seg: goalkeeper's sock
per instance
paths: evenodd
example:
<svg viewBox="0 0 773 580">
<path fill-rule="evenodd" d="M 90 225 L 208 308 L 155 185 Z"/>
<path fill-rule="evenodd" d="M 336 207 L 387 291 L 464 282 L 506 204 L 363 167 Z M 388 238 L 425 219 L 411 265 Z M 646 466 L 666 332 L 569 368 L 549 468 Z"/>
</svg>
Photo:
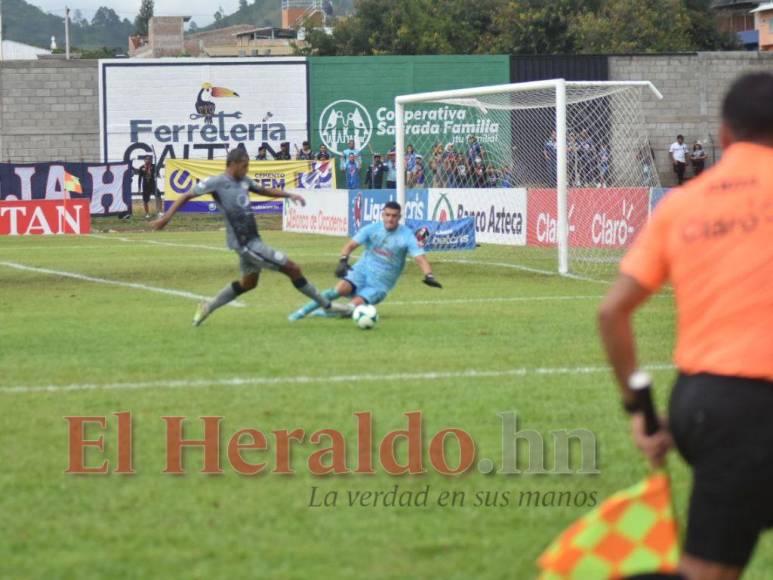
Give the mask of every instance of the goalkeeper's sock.
<svg viewBox="0 0 773 580">
<path fill-rule="evenodd" d="M 223 289 L 217 296 L 207 303 L 210 315 L 215 310 L 227 304 L 245 292 L 238 281 L 234 281 Z"/>
<path fill-rule="evenodd" d="M 294 287 L 300 292 L 310 298 L 320 306 L 326 309 L 330 307 L 331 303 L 330 299 L 329 299 L 318 292 L 315 286 L 308 281 L 305 277 L 301 277 L 293 281 Z"/>
</svg>

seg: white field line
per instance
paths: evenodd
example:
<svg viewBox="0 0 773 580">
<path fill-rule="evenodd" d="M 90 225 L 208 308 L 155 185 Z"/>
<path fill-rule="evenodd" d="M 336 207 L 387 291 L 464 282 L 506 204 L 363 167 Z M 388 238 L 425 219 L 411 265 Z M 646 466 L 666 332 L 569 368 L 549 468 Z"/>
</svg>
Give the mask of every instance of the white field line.
<svg viewBox="0 0 773 580">
<path fill-rule="evenodd" d="M 14 262 L 0 261 L 0 265 L 19 270 L 45 274 L 101 284 L 111 285 L 185 298 L 199 301 L 208 299 L 208 297 L 190 292 L 140 284 L 85 275 L 83 274 L 29 266 Z M 232 301 L 227 305 L 234 307 L 246 307 L 245 303 L 238 301 Z"/>
<path fill-rule="evenodd" d="M 500 370 L 435 371 L 411 373 L 316 376 L 303 376 L 269 377 L 261 376 L 228 378 L 167 380 L 161 381 L 111 383 L 101 384 L 91 383 L 60 385 L 26 386 L 14 386 L 0 387 L 0 394 L 51 393 L 104 390 L 170 389 L 181 388 L 260 386 L 380 382 L 415 380 L 477 379 L 540 376 L 603 374 L 612 372 L 608 366 L 584 366 L 576 367 L 517 368 Z M 648 371 L 672 371 L 675 367 L 671 364 L 664 363 L 643 366 Z"/>
<path fill-rule="evenodd" d="M 508 297 L 487 297 L 464 299 L 413 300 L 401 301 L 386 301 L 383 305 L 393 305 L 397 306 L 408 305 L 430 305 L 453 304 L 495 303 L 520 302 L 561 301 L 588 300 L 599 300 L 603 299 L 603 295 L 577 295 L 575 296 L 530 296 Z"/>
<path fill-rule="evenodd" d="M 224 246 L 217 246 L 201 244 L 195 244 L 172 242 L 167 242 L 156 240 L 151 240 L 133 239 L 122 237 L 112 237 L 101 235 L 90 234 L 88 236 L 103 240 L 117 240 L 126 243 L 144 244 L 161 246 L 223 252 L 232 252 L 234 251 Z M 334 256 L 339 258 L 340 253 L 307 253 L 291 251 L 285 253 L 296 257 L 300 256 L 307 257 Z M 283 252 L 286 249 L 282 248 Z"/>
<path fill-rule="evenodd" d="M 147 244 L 172 247 L 230 252 L 230 249 L 220 246 L 167 242 L 152 240 L 140 240 L 123 237 L 94 234 L 88 234 L 89 237 L 105 240 L 116 240 L 127 243 Z M 437 259 L 432 261 L 436 263 L 448 263 L 479 266 L 490 266 L 517 270 L 550 276 L 559 276 L 558 272 L 509 263 L 459 259 Z M 568 273 L 565 277 L 609 286 L 610 282 Z M 297 256 L 311 257 L 324 256 L 338 257 L 339 253 L 305 253 L 287 252 Z"/>
</svg>

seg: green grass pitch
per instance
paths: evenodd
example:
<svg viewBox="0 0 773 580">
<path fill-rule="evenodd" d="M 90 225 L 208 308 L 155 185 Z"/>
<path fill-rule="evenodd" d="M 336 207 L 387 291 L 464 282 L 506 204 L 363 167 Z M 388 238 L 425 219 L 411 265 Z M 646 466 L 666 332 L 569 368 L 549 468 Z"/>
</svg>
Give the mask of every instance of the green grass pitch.
<svg viewBox="0 0 773 580">
<path fill-rule="evenodd" d="M 224 250 L 222 233 L 203 220 L 183 219 L 175 230 L 159 233 L 132 231 L 89 237 L 1 239 L 0 244 L 0 568 L 1 578 L 423 578 L 534 578 L 536 557 L 559 532 L 591 508 L 553 500 L 595 493 L 599 500 L 638 481 L 648 471 L 634 446 L 596 335 L 595 311 L 606 285 L 503 267 L 502 262 L 552 270 L 554 256 L 510 248 L 483 248 L 469 254 L 430 254 L 443 291 L 424 287 L 416 265 L 409 265 L 397 288 L 379 310 L 381 321 L 374 331 L 359 331 L 350 321 L 311 319 L 289 324 L 286 315 L 304 301 L 283 275 L 264 273 L 257 290 L 242 297 L 245 308 L 222 308 L 197 329 L 191 327 L 195 299 L 10 267 L 6 263 L 211 296 L 237 276 L 237 256 Z M 375 475 L 311 476 L 305 461 L 318 447 L 307 442 L 291 452 L 296 475 L 239 476 L 223 457 L 224 475 L 203 475 L 201 451 L 185 451 L 185 476 L 164 475 L 165 431 L 162 415 L 188 416 L 186 437 L 201 437 L 200 415 L 222 416 L 223 443 L 240 428 L 251 427 L 270 435 L 274 430 L 335 428 L 345 435 L 349 468 L 356 468 L 356 413 L 371 410 L 376 443 L 390 430 L 407 427 L 406 412 L 422 411 L 425 440 L 447 426 L 466 430 L 476 441 L 477 457 L 501 461 L 501 412 L 517 411 L 519 429 L 533 429 L 545 435 L 548 468 L 552 465 L 552 430 L 584 428 L 596 434 L 599 475 L 484 475 L 475 468 L 463 476 L 447 477 L 432 471 L 424 444 L 424 475 L 392 477 L 377 465 Z M 134 475 L 67 475 L 67 416 L 109 416 L 105 455 L 116 466 L 116 423 L 112 412 L 132 411 Z M 663 410 L 675 372 L 667 366 L 673 345 L 673 300 L 666 294 L 652 299 L 636 318 L 641 362 L 653 366 L 659 404 Z M 343 239 L 266 232 L 264 238 L 301 264 L 307 277 L 322 289 L 335 283 L 332 273 Z M 392 490 L 397 485 L 399 493 L 429 491 L 426 507 L 349 506 L 349 493 Z M 746 578 L 764 579 L 773 567 L 773 536 L 762 540 Z M 674 453 L 670 461 L 678 510 L 683 518 L 690 484 L 686 468 Z M 464 492 L 464 505 L 441 507 L 436 500 L 443 491 Z M 310 507 L 312 488 L 319 498 L 338 495 L 336 507 Z M 546 505 L 519 505 L 520 496 L 539 490 Z M 480 497 L 507 497 L 509 505 L 479 506 Z M 272 452 L 245 456 L 275 466 Z M 102 462 L 98 450 L 87 451 L 89 466 Z M 573 453 L 572 467 L 580 469 L 579 453 Z M 526 470 L 524 452 L 518 462 Z"/>
</svg>

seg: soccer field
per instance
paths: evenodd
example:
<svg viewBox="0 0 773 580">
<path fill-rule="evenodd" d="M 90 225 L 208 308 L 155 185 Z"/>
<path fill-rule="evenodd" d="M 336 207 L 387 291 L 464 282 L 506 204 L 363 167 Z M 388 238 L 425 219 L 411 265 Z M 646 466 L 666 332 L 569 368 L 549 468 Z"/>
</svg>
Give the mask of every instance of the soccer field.
<svg viewBox="0 0 773 580">
<path fill-rule="evenodd" d="M 224 247 L 223 232 L 211 227 L 200 231 L 102 233 L 86 237 L 31 237 L 0 240 L 0 405 L 3 410 L 0 438 L 0 578 L 532 578 L 537 556 L 559 532 L 605 497 L 640 480 L 648 470 L 634 446 L 596 335 L 595 312 L 606 286 L 603 282 L 567 279 L 531 270 L 554 269 L 554 255 L 501 247 L 460 254 L 430 254 L 443 290 L 427 288 L 413 263 L 380 310 L 381 321 L 373 331 L 360 331 L 351 321 L 311 318 L 290 324 L 286 316 L 305 300 L 281 274 L 263 273 L 258 289 L 239 298 L 243 306 L 223 307 L 199 328 L 190 327 L 197 296 L 212 296 L 237 275 L 238 258 Z M 134 475 L 68 475 L 68 416 L 108 416 L 108 429 L 87 428 L 89 439 L 103 433 L 111 471 L 117 467 L 117 412 L 132 412 Z M 408 428 L 406 413 L 421 411 L 424 475 L 391 476 L 373 455 L 375 474 L 358 474 L 357 412 L 372 412 L 374 448 L 390 430 Z M 662 410 L 675 372 L 670 364 L 674 327 L 673 300 L 667 292 L 652 299 L 636 318 L 642 365 L 651 368 Z M 201 448 L 184 451 L 185 476 L 165 474 L 166 416 L 187 416 L 185 438 L 202 438 L 202 416 L 221 416 L 221 475 L 203 474 Z M 319 288 L 330 287 L 342 239 L 265 231 L 266 242 L 288 253 Z M 502 413 L 517 413 L 517 429 L 541 432 L 546 448 L 545 474 L 530 474 L 526 442 L 519 447 L 520 474 L 482 474 L 476 466 L 485 457 L 502 466 Z M 433 435 L 448 427 L 468 432 L 476 444 L 475 466 L 463 475 L 443 476 L 431 465 L 429 447 Z M 553 473 L 554 430 L 588 429 L 596 439 L 596 474 L 583 474 L 579 446 L 573 447 L 571 475 Z M 308 459 L 331 442 L 310 443 L 310 434 L 327 427 L 344 435 L 348 474 L 323 476 L 311 474 Z M 227 458 L 229 437 L 244 427 L 265 433 L 269 450 L 244 452 L 246 460 L 268 464 L 256 477 L 237 474 Z M 292 444 L 291 461 L 295 474 L 278 474 L 274 431 L 304 429 L 306 441 Z M 773 535 L 763 538 L 746 578 L 768 579 L 773 566 Z M 684 518 L 690 477 L 675 453 L 670 459 L 677 509 Z M 88 466 L 99 466 L 104 456 L 94 447 L 85 452 Z M 362 492 L 391 492 L 407 506 L 388 505 L 387 494 L 364 496 Z M 440 505 L 444 492 L 456 492 L 457 505 Z M 454 466 L 457 452 L 452 441 L 446 455 Z M 407 462 L 406 445 L 400 444 L 398 456 Z"/>
</svg>

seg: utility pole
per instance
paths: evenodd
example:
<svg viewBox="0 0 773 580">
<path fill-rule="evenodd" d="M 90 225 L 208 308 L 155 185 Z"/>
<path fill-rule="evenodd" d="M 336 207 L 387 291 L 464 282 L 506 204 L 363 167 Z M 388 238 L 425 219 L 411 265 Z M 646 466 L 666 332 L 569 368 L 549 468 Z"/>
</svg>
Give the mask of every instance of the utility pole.
<svg viewBox="0 0 773 580">
<path fill-rule="evenodd" d="M 2 62 L 4 57 L 3 56 L 3 51 L 2 44 L 3 40 L 2 29 L 2 0 L 0 0 L 0 62 Z"/>
<path fill-rule="evenodd" d="M 65 46 L 66 60 L 70 60 L 70 50 L 69 27 L 69 8 L 65 6 Z"/>
</svg>

